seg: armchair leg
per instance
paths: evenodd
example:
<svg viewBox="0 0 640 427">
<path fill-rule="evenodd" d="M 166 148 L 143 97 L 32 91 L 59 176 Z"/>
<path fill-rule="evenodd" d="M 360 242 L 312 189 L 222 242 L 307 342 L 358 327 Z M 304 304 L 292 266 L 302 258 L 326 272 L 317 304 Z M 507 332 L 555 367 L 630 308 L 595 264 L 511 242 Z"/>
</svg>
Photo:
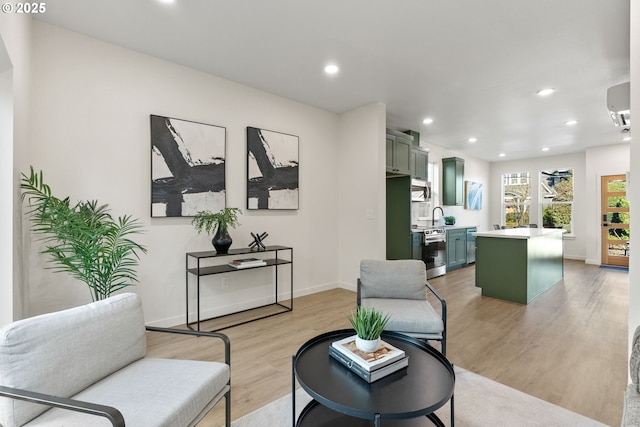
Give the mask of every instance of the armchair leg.
<svg viewBox="0 0 640 427">
<path fill-rule="evenodd" d="M 228 390 L 225 396 L 225 425 L 226 427 L 230 427 L 231 425 L 231 395 L 230 397 L 231 390 Z"/>
</svg>

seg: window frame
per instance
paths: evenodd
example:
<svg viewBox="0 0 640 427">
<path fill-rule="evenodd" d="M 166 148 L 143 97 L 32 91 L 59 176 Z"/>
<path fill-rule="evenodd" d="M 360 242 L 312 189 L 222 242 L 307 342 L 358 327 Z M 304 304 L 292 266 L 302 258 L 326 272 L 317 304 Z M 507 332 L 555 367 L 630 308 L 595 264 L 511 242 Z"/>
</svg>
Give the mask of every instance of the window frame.
<svg viewBox="0 0 640 427">
<path fill-rule="evenodd" d="M 530 222 L 531 218 L 532 206 L 531 188 L 532 174 L 528 171 L 515 172 L 507 173 L 503 173 L 501 178 L 501 225 L 507 227 L 509 226 L 507 222 L 507 208 L 512 206 L 516 207 L 520 205 L 525 205 L 526 207 L 525 211 L 528 215 Z M 529 193 L 523 202 L 510 203 L 506 202 L 506 185 L 523 185 L 522 181 L 525 174 L 528 181 L 529 187 Z M 523 223 L 518 225 L 524 225 Z"/>
<path fill-rule="evenodd" d="M 550 206 L 570 206 L 570 220 L 568 224 L 563 224 L 562 228 L 565 232 L 565 236 L 574 236 L 574 224 L 575 182 L 575 168 L 571 167 L 567 167 L 565 168 L 559 168 L 541 169 L 538 173 L 538 213 L 540 220 L 540 228 L 557 228 L 555 227 L 545 227 L 544 214 L 545 207 Z M 543 184 L 546 186 L 547 177 L 552 175 L 555 173 L 562 173 L 563 171 L 571 176 L 571 190 L 572 200 L 569 201 L 565 200 L 554 201 L 543 194 Z"/>
</svg>

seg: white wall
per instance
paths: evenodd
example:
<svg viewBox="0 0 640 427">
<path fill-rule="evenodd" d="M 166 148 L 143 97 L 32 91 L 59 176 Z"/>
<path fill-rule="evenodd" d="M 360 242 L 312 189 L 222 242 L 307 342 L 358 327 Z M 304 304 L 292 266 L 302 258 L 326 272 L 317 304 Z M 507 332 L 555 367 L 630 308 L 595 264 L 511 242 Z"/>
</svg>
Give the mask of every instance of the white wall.
<svg viewBox="0 0 640 427">
<path fill-rule="evenodd" d="M 0 70 L 0 151 L 2 155 L 0 159 L 0 200 L 9 201 L 14 200 L 13 180 L 13 71 L 10 62 L 7 67 Z M 0 283 L 11 284 L 13 279 L 13 248 L 14 244 L 13 233 L 13 209 L 0 209 Z M 0 326 L 9 323 L 13 320 L 13 288 L 9 286 L 0 286 Z M 4 57 L 8 62 L 8 56 L 0 37 L 0 57 Z M 8 203 L 9 207 L 14 204 Z M 3 58 L 0 58 L 1 63 Z"/>
<path fill-rule="evenodd" d="M 573 168 L 574 172 L 574 211 L 573 236 L 565 236 L 564 243 L 564 254 L 565 258 L 585 260 L 585 217 L 579 213 L 585 212 L 586 205 L 585 182 L 585 154 L 580 152 L 575 154 L 543 157 L 514 161 L 492 162 L 491 167 L 491 180 L 494 191 L 490 195 L 491 219 L 491 224 L 502 224 L 501 192 L 501 176 L 506 173 L 529 172 L 532 178 L 532 187 L 530 221 L 538 224 L 542 223 L 541 214 L 537 207 L 539 195 L 539 171 L 547 169 Z"/>
<path fill-rule="evenodd" d="M 339 146 L 337 168 L 334 170 L 339 178 L 338 183 L 339 199 L 333 201 L 329 208 L 339 213 L 339 234 L 336 248 L 339 254 L 339 274 L 341 286 L 355 291 L 357 278 L 359 274 L 359 264 L 362 259 L 385 259 L 386 244 L 385 235 L 386 220 L 385 195 L 385 140 L 386 108 L 383 104 L 375 103 L 361 107 L 340 115 L 339 124 Z"/>
<path fill-rule="evenodd" d="M 585 219 L 585 237 L 584 242 L 586 254 L 585 263 L 601 265 L 601 236 L 602 222 L 600 217 L 601 213 L 601 177 L 607 175 L 626 174 L 630 169 L 630 144 L 620 144 L 587 149 L 585 161 L 587 172 L 585 178 L 586 208 L 583 215 Z"/>
<path fill-rule="evenodd" d="M 489 229 L 490 225 L 490 206 L 489 202 L 492 191 L 492 186 L 490 174 L 490 163 L 464 155 L 460 153 L 427 143 L 421 137 L 421 146 L 429 149 L 429 162 L 435 164 L 435 173 L 438 175 L 435 180 L 431 176 L 429 180 L 436 183 L 437 187 L 432 188 L 434 195 L 434 199 L 432 203 L 432 207 L 441 206 L 445 216 L 454 216 L 456 219 L 456 225 L 469 226 L 477 226 L 479 231 L 485 231 Z M 464 208 L 464 206 L 442 206 L 441 199 L 442 189 L 442 158 L 457 157 L 465 159 L 464 170 L 464 180 L 478 182 L 483 184 L 483 204 L 481 210 L 469 210 Z M 438 211 L 436 217 L 437 220 L 440 216 Z"/>
<path fill-rule="evenodd" d="M 0 217 L 0 257 L 2 261 L 0 268 L 0 326 L 23 317 L 25 312 L 22 283 L 27 279 L 28 273 L 24 270 L 22 236 L 22 218 L 19 191 L 19 172 L 27 163 L 27 153 L 29 142 L 30 119 L 29 115 L 31 72 L 31 19 L 28 15 L 10 14 L 0 14 L 0 43 L 4 43 L 8 58 L 6 64 L 11 64 L 13 70 L 3 70 L 3 111 L 7 117 L 1 120 L 11 122 L 3 132 L 0 148 L 2 152 L 2 177 L 0 181 L 0 195 L 3 201 L 2 209 L 3 213 Z M 10 141 L 6 138 L 11 132 Z"/>
<path fill-rule="evenodd" d="M 630 49 L 631 91 L 631 112 L 636 117 L 640 116 L 640 3 L 632 1 L 630 5 L 630 28 L 631 32 Z M 640 147 L 638 146 L 640 139 L 637 125 L 631 130 L 634 138 L 631 143 L 630 158 L 631 171 L 629 185 L 631 189 L 629 198 L 631 214 L 631 223 L 630 228 L 633 235 L 640 232 L 640 212 L 637 208 L 640 204 Z M 640 324 L 640 274 L 638 261 L 640 253 L 637 249 L 631 251 L 630 260 L 629 285 L 629 324 L 628 331 L 630 345 L 635 330 Z"/>
<path fill-rule="evenodd" d="M 377 182 L 383 177 L 384 105 L 374 104 L 340 116 L 61 29 L 34 20 L 34 96 L 32 109 L 34 126 L 30 160 L 35 167 L 45 171 L 45 177 L 58 195 L 69 195 L 73 200 L 94 199 L 109 204 L 116 215 L 129 214 L 141 219 L 147 231 L 139 240 L 150 249 L 143 257 L 139 269 L 140 284 L 132 289 L 143 297 L 147 321 L 158 324 L 184 323 L 184 253 L 211 249 L 210 238 L 196 233 L 188 218 L 149 218 L 150 159 L 149 114 L 158 114 L 222 126 L 227 128 L 227 206 L 242 207 L 241 225 L 232 231 L 235 247 L 245 246 L 251 241 L 250 232 L 269 232 L 267 243 L 294 246 L 295 295 L 300 295 L 355 282 L 354 263 L 363 256 L 379 256 L 384 249 L 384 197 Z M 300 209 L 296 211 L 245 211 L 246 155 L 245 126 L 256 126 L 300 136 Z M 85 286 L 63 275 L 46 272 L 41 256 L 33 250 L 31 254 L 30 315 L 85 303 L 89 297 Z M 218 314 L 228 308 L 241 308 L 244 302 L 264 298 L 261 281 L 270 279 L 255 271 L 229 274 L 229 286 L 223 286 L 218 277 L 207 278 L 202 299 L 206 314 Z M 375 220 L 364 220 L 366 209 L 375 211 Z M 338 172 L 343 165 L 351 165 L 350 172 Z"/>
</svg>

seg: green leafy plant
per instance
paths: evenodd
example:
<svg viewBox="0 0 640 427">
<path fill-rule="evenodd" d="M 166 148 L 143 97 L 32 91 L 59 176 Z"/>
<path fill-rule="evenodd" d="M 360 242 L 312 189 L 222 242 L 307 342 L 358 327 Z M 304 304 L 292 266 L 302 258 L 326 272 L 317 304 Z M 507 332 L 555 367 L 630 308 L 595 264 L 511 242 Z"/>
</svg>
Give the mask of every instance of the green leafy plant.
<svg viewBox="0 0 640 427">
<path fill-rule="evenodd" d="M 32 231 L 43 235 L 42 240 L 47 248 L 41 252 L 49 255 L 49 261 L 55 265 L 51 268 L 56 272 L 66 272 L 88 285 L 93 301 L 108 298 L 112 293 L 137 282 L 135 267 L 138 265 L 140 251 L 146 253 L 146 248 L 130 239 L 131 235 L 141 233 L 142 229 L 137 220 L 127 215 L 113 219 L 108 210 L 108 205 L 98 205 L 97 201 L 80 201 L 73 206 L 69 198 L 60 199 L 53 195 L 50 186 L 44 183 L 42 170 L 37 174 L 31 166 L 29 176 L 22 174 L 21 185 L 23 202 L 26 198 L 29 209 L 26 213 L 32 223 Z"/>
<path fill-rule="evenodd" d="M 453 216 L 444 216 L 443 218 L 445 222 L 445 224 L 455 224 L 455 217 Z"/>
<path fill-rule="evenodd" d="M 352 326 L 355 330 L 358 337 L 365 340 L 374 340 L 380 337 L 386 325 L 390 319 L 389 316 L 384 314 L 373 307 L 369 308 L 360 306 L 357 309 L 356 313 L 348 316 L 348 319 Z"/>
<path fill-rule="evenodd" d="M 229 227 L 233 228 L 239 224 L 237 216 L 243 212 L 238 208 L 228 208 L 226 207 L 218 212 L 214 213 L 210 211 L 201 211 L 196 214 L 192 221 L 192 223 L 198 231 L 198 233 L 205 232 L 211 236 L 217 228 L 226 229 Z"/>
</svg>

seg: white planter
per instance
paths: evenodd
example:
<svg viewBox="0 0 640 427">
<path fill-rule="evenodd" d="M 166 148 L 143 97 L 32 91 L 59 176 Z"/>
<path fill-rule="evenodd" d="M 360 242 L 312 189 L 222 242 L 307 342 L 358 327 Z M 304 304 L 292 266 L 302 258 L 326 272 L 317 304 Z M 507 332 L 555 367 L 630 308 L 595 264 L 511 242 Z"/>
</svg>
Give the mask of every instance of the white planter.
<svg viewBox="0 0 640 427">
<path fill-rule="evenodd" d="M 379 348 L 381 339 L 379 338 L 372 340 L 366 340 L 359 338 L 361 337 L 356 337 L 356 347 L 362 351 L 369 353 L 375 352 L 378 348 Z"/>
</svg>

